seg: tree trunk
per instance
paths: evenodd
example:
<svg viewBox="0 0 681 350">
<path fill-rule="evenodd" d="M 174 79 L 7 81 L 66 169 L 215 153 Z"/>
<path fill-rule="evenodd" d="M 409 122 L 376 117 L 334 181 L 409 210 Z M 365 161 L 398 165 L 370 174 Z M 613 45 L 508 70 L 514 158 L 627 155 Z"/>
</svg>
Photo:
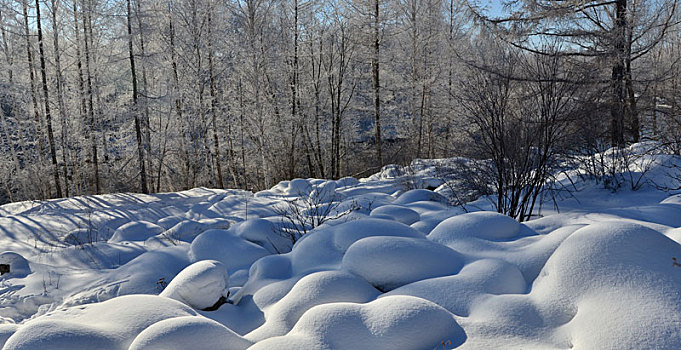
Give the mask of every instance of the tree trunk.
<svg viewBox="0 0 681 350">
<path fill-rule="evenodd" d="M 64 195 L 69 198 L 69 181 L 68 152 L 69 143 L 68 140 L 66 109 L 63 90 L 63 80 L 61 68 L 61 60 L 59 40 L 57 21 L 57 15 L 59 2 L 55 0 L 51 0 L 52 12 L 52 21 L 53 39 L 55 59 L 55 70 L 58 102 L 61 127 L 62 168 L 64 180 Z"/>
<path fill-rule="evenodd" d="M 142 90 L 144 105 L 144 115 L 142 121 L 142 126 L 144 137 L 144 147 L 146 155 L 147 168 L 152 178 L 148 179 L 150 187 L 153 191 L 153 169 L 151 157 L 151 134 L 150 121 L 149 98 L 147 73 L 144 61 L 146 58 L 146 54 L 144 30 L 141 13 L 141 0 L 137 0 L 135 3 L 136 7 L 136 17 L 138 26 L 140 41 L 140 54 L 143 60 L 141 65 L 142 81 Z"/>
<path fill-rule="evenodd" d="M 82 65 L 81 47 L 77 5 L 78 0 L 73 0 L 74 26 L 75 30 L 74 33 L 75 39 L 76 57 L 78 81 L 78 90 L 80 98 L 79 120 L 81 120 L 84 125 L 88 125 L 87 119 L 87 106 L 85 93 L 83 72 Z M 91 145 L 91 139 L 90 130 L 82 130 L 84 135 L 86 145 Z M 78 172 L 74 170 L 74 175 L 78 175 Z M 77 179 L 74 183 L 78 184 Z"/>
<path fill-rule="evenodd" d="M 629 133 L 631 134 L 632 140 L 635 143 L 639 142 L 640 138 L 640 126 L 639 115 L 637 107 L 637 101 L 634 90 L 631 68 L 632 59 L 631 54 L 631 50 L 633 30 L 629 29 L 627 35 L 626 47 L 625 54 L 626 52 L 625 63 L 625 74 L 627 93 L 627 122 L 629 125 Z"/>
<path fill-rule="evenodd" d="M 84 40 L 85 61 L 87 89 L 87 111 L 88 113 L 87 122 L 89 129 L 91 144 L 91 159 L 94 175 L 95 194 L 101 194 L 101 189 L 98 155 L 96 136 L 93 96 L 92 72 L 91 67 L 89 36 L 90 36 L 88 28 L 90 24 L 89 16 L 91 9 L 86 5 L 86 1 L 82 0 L 81 6 L 83 15 L 82 17 Z"/>
<path fill-rule="evenodd" d="M 219 188 L 224 188 L 224 184 L 222 171 L 222 167 L 220 159 L 220 149 L 218 133 L 217 118 L 217 101 L 215 81 L 213 58 L 213 49 L 211 32 L 212 30 L 212 14 L 208 13 L 208 53 L 209 75 L 210 84 L 211 108 L 212 125 L 213 133 L 214 155 L 216 166 L 216 177 Z"/>
<path fill-rule="evenodd" d="M 374 0 L 374 10 L 373 17 L 374 21 L 373 26 L 373 54 L 371 63 L 372 73 L 372 79 L 374 98 L 374 110 L 375 132 L 375 137 L 377 162 L 379 167 L 383 166 L 381 138 L 380 115 L 380 86 L 379 67 L 380 51 L 379 0 Z"/>
<path fill-rule="evenodd" d="M 323 35 L 320 35 L 319 43 L 318 62 L 315 62 L 313 49 L 311 49 L 312 70 L 314 82 L 315 109 L 314 113 L 315 131 L 315 147 L 316 149 L 314 153 L 319 173 L 321 178 L 326 178 L 326 171 L 323 156 L 323 150 L 321 144 L 321 136 L 320 132 L 321 128 L 320 122 L 322 112 L 321 91 L 321 75 L 323 55 Z M 310 47 L 312 48 L 312 43 L 310 43 Z"/>
<path fill-rule="evenodd" d="M 245 144 L 245 140 L 244 107 L 244 100 L 242 82 L 241 77 L 238 84 L 239 104 L 240 135 L 240 146 L 242 169 L 243 183 L 244 189 L 249 189 L 248 176 L 247 178 L 246 169 Z"/>
<path fill-rule="evenodd" d="M 42 166 L 45 147 L 42 132 L 42 123 L 40 115 L 40 109 L 38 103 L 36 92 L 36 85 L 34 71 L 34 65 L 30 37 L 28 17 L 28 7 L 27 0 L 22 1 L 23 9 L 24 25 L 26 42 L 29 75 L 30 77 L 30 85 L 36 132 L 36 138 L 38 142 L 38 164 Z"/>
<path fill-rule="evenodd" d="M 132 112 L 134 115 L 134 119 L 138 153 L 138 160 L 140 171 L 140 182 L 141 190 L 144 194 L 149 193 L 147 183 L 145 164 L 144 157 L 144 150 L 142 138 L 140 121 L 137 108 L 138 106 L 138 99 L 137 80 L 133 47 L 133 41 L 131 25 L 131 7 L 130 0 L 127 0 L 127 20 L 128 42 L 129 55 L 131 71 L 132 85 Z"/>
<path fill-rule="evenodd" d="M 627 111 L 625 93 L 625 57 L 626 27 L 627 26 L 626 15 L 627 0 L 615 0 L 616 14 L 614 33 L 614 50 L 613 55 L 614 63 L 612 69 L 612 76 L 611 80 L 612 88 L 611 123 L 611 143 L 613 147 L 622 147 L 625 145 L 624 130 L 625 115 Z"/>
<path fill-rule="evenodd" d="M 182 150 L 184 155 L 184 160 L 185 174 L 184 179 L 185 181 L 183 189 L 189 189 L 190 185 L 189 180 L 189 174 L 191 166 L 190 163 L 189 147 L 186 136 L 188 128 L 187 124 L 183 115 L 183 102 L 180 87 L 177 61 L 175 45 L 175 33 L 172 9 L 169 5 L 169 41 L 171 53 L 171 63 L 173 74 L 173 79 L 175 86 L 175 96 L 174 98 L 175 110 L 183 129 L 180 137 Z"/>
<path fill-rule="evenodd" d="M 291 142 L 289 154 L 289 161 L 287 178 L 294 178 L 295 169 L 296 133 L 296 123 L 301 123 L 301 127 L 303 122 L 298 116 L 300 112 L 298 108 L 299 106 L 298 94 L 299 72 L 299 61 L 298 53 L 299 47 L 298 8 L 299 4 L 298 0 L 294 0 L 294 22 L 293 33 L 294 31 L 293 50 L 292 72 L 291 81 L 291 91 L 292 95 L 291 102 Z"/>
<path fill-rule="evenodd" d="M 38 41 L 40 60 L 40 66 L 44 99 L 45 116 L 46 120 L 48 141 L 52 165 L 53 178 L 55 182 L 55 186 L 57 197 L 59 198 L 63 197 L 61 186 L 54 138 L 51 113 L 49 99 L 49 91 L 47 83 L 47 78 L 43 40 L 40 11 L 40 0 L 35 0 L 36 9 L 36 13 L 38 36 Z"/>
</svg>

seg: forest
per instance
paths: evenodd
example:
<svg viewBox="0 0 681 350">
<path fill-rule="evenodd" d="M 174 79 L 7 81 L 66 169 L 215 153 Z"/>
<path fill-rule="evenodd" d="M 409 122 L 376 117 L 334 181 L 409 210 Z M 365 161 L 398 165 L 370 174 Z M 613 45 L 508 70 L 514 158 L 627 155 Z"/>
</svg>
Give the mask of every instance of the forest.
<svg viewBox="0 0 681 350">
<path fill-rule="evenodd" d="M 579 159 L 651 139 L 672 155 L 681 152 L 681 12 L 676 0 L 566 0 L 529 0 L 498 2 L 462 0 L 110 0 L 1 0 L 0 5 L 0 203 L 5 202 L 121 192 L 168 192 L 200 187 L 264 190 L 282 180 L 303 177 L 338 179 L 345 176 L 369 176 L 388 164 L 406 164 L 417 158 L 467 157 L 492 162 L 477 178 L 500 194 L 510 191 L 507 213 L 518 218 L 518 207 L 533 205 L 532 194 L 564 159 Z M 608 168 L 591 164 L 593 175 L 607 177 Z M 518 187 L 523 189 L 519 198 L 511 198 Z"/>
</svg>

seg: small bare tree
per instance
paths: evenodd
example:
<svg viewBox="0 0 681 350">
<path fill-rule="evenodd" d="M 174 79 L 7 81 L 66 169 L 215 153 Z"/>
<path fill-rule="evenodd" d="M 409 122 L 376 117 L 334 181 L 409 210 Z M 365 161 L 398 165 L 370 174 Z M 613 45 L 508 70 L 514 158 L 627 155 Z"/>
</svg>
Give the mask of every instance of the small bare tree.
<svg viewBox="0 0 681 350">
<path fill-rule="evenodd" d="M 483 172 L 490 175 L 496 196 L 496 210 L 522 221 L 530 218 L 544 189 L 546 183 L 553 175 L 560 144 L 578 101 L 578 76 L 560 55 L 529 55 L 493 46 L 491 55 L 495 60 L 482 67 L 473 68 L 462 84 L 461 94 L 463 98 L 462 103 L 472 124 L 471 137 L 480 157 L 490 160 Z M 547 50 L 558 51 L 556 47 L 547 46 Z M 483 67 L 498 67 L 492 70 Z"/>
<path fill-rule="evenodd" d="M 289 240 L 294 243 L 315 228 L 327 222 L 340 219 L 353 212 L 359 209 L 358 204 L 353 202 L 348 206 L 343 205 L 340 197 L 335 191 L 324 186 L 320 186 L 309 194 L 301 193 L 295 198 L 285 200 L 283 204 L 279 205 L 275 209 L 280 218 L 280 225 L 277 226 L 278 233 Z"/>
</svg>

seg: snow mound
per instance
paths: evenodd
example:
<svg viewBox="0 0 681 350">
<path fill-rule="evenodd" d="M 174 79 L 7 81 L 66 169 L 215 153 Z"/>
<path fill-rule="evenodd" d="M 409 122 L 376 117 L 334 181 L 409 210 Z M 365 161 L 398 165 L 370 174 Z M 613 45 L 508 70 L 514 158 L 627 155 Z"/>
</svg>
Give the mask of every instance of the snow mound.
<svg viewBox="0 0 681 350">
<path fill-rule="evenodd" d="M 413 189 L 415 190 L 410 190 L 400 195 L 393 203 L 396 204 L 408 204 L 416 202 L 425 201 L 432 201 L 444 204 L 448 204 L 448 200 L 443 196 L 435 192 L 425 189 Z"/>
<path fill-rule="evenodd" d="M 170 229 L 171 228 L 181 222 L 186 220 L 188 220 L 184 217 L 172 215 L 163 218 L 157 221 L 157 225 L 161 226 L 162 227 L 166 230 Z"/>
<path fill-rule="evenodd" d="M 341 261 L 343 254 L 334 244 L 334 236 L 332 231 L 328 228 L 318 229 L 313 230 L 312 234 L 308 233 L 296 242 L 291 252 L 285 256 L 290 259 L 293 273 L 301 276 L 308 273 L 325 269 L 335 269 Z"/>
<path fill-rule="evenodd" d="M 389 218 L 407 225 L 410 225 L 420 220 L 420 215 L 415 211 L 411 209 L 405 207 L 394 205 L 385 205 L 372 210 L 370 216 L 377 216 L 383 218 Z"/>
<path fill-rule="evenodd" d="M 592 294 L 579 301 L 577 312 L 573 319 L 565 327 L 571 334 L 569 340 L 575 348 L 592 349 L 681 349 L 681 341 L 679 337 L 679 324 L 681 324 L 681 310 L 678 297 L 672 298 L 664 292 L 651 290 L 644 294 L 637 290 L 627 290 L 623 288 L 614 295 L 612 291 L 603 291 L 598 294 Z"/>
<path fill-rule="evenodd" d="M 306 179 L 297 178 L 289 181 L 282 181 L 275 185 L 272 189 L 263 191 L 256 193 L 258 197 L 265 195 L 276 194 L 286 196 L 305 196 L 309 195 L 313 191 L 313 187 L 310 181 Z"/>
<path fill-rule="evenodd" d="M 675 266 L 674 261 L 681 257 L 681 246 L 659 232 L 637 224 L 622 222 L 604 222 L 590 225 L 576 231 L 562 243 L 548 260 L 535 282 L 532 293 L 542 298 L 555 309 L 569 310 L 576 307 L 581 296 L 587 295 L 593 290 L 608 288 L 615 294 L 620 291 L 638 291 L 648 293 L 655 291 L 667 294 L 667 301 L 681 309 L 681 295 L 677 291 L 681 283 L 681 268 Z M 666 312 L 657 316 L 664 318 Z M 658 328 L 662 330 L 664 325 L 660 324 Z M 681 313 L 676 315 L 681 321 Z"/>
<path fill-rule="evenodd" d="M 381 219 L 367 218 L 359 220 L 350 221 L 334 226 L 327 226 L 319 227 L 304 236 L 296 242 L 290 254 L 292 268 L 295 274 L 303 274 L 324 269 L 336 269 L 341 262 L 344 253 L 352 244 L 361 239 L 374 236 L 389 236 L 408 237 L 424 239 L 424 235 L 408 226 L 394 221 Z"/>
<path fill-rule="evenodd" d="M 228 219 L 222 218 L 206 218 L 208 219 L 203 219 L 198 221 L 199 223 L 203 225 L 205 230 L 214 229 L 228 229 L 231 227 L 231 223 Z"/>
<path fill-rule="evenodd" d="M 162 234 L 161 234 L 151 237 L 144 241 L 143 246 L 148 250 L 154 250 L 174 246 L 178 243 Z"/>
<path fill-rule="evenodd" d="M 69 232 L 62 240 L 65 243 L 69 245 L 78 246 L 99 241 L 99 237 L 98 232 L 92 229 L 88 228 L 79 228 Z"/>
<path fill-rule="evenodd" d="M 284 279 L 290 277 L 292 272 L 289 256 L 283 255 L 271 255 L 262 258 L 255 262 L 251 267 L 249 271 L 249 278 L 256 279 Z"/>
<path fill-rule="evenodd" d="M 198 221 L 192 220 L 186 220 L 178 223 L 163 233 L 164 237 L 173 241 L 177 241 L 192 242 L 194 238 L 195 238 L 206 230 L 210 229 L 209 225 L 204 224 Z"/>
<path fill-rule="evenodd" d="M 257 343 L 250 349 L 254 350 L 267 349 L 330 349 L 347 350 L 362 349 L 390 350 L 397 349 L 432 349 L 444 342 L 451 341 L 454 347 L 465 341 L 465 333 L 448 311 L 433 303 L 419 298 L 403 296 L 393 296 L 380 299 L 366 304 L 344 303 L 333 303 L 316 306 L 306 312 L 286 336 L 274 337 Z"/>
<path fill-rule="evenodd" d="M 341 251 L 346 251 L 352 244 L 361 239 L 374 236 L 388 236 L 401 237 L 422 238 L 426 237 L 421 233 L 408 226 L 398 222 L 388 220 L 372 218 L 362 219 L 363 220 L 350 221 L 336 226 L 332 229 L 333 235 L 333 241 L 336 247 Z"/>
<path fill-rule="evenodd" d="M 678 195 L 671 196 L 665 199 L 660 202 L 662 204 L 670 204 L 681 205 L 681 194 L 676 194 Z"/>
<path fill-rule="evenodd" d="M 31 274 L 31 269 L 28 261 L 21 255 L 14 252 L 9 251 L 0 253 L 0 264 L 9 265 L 9 272 L 2 275 L 4 277 L 24 277 Z"/>
<path fill-rule="evenodd" d="M 459 253 L 447 247 L 422 239 L 395 237 L 369 237 L 358 241 L 349 247 L 342 261 L 343 268 L 365 279 L 372 285 L 384 291 L 391 290 L 410 283 L 430 278 L 456 274 L 461 268 L 463 264 L 463 258 Z"/>
<path fill-rule="evenodd" d="M 239 350 L 246 349 L 253 344 L 228 328 L 217 322 L 203 317 L 186 316 L 168 319 L 158 322 L 149 327 L 140 333 L 134 340 L 128 350 L 184 350 L 188 349 L 197 350 Z"/>
<path fill-rule="evenodd" d="M 18 328 L 19 327 L 15 324 L 9 323 L 5 324 L 0 324 L 0 348 L 1 350 L 3 346 L 11 335 L 15 333 Z"/>
<path fill-rule="evenodd" d="M 180 301 L 196 309 L 207 309 L 223 301 L 227 296 L 227 290 L 229 285 L 227 272 L 224 266 L 220 262 L 212 260 L 203 260 L 195 263 L 187 267 L 178 274 L 159 295 Z"/>
<path fill-rule="evenodd" d="M 310 274 L 300 279 L 286 295 L 272 306 L 265 309 L 265 324 L 247 335 L 248 339 L 259 341 L 270 337 L 284 335 L 290 331 L 304 312 L 317 305 L 335 302 L 347 302 L 364 303 L 375 299 L 379 292 L 365 281 L 345 272 L 335 271 L 324 271 Z"/>
<path fill-rule="evenodd" d="M 268 220 L 258 218 L 256 219 L 249 219 L 235 226 L 234 233 L 238 236 L 248 241 L 259 245 L 263 247 L 273 254 L 278 253 L 285 253 L 291 251 L 291 242 L 287 239 L 279 234 L 275 224 Z"/>
<path fill-rule="evenodd" d="M 159 294 L 160 285 L 169 281 L 185 267 L 189 264 L 186 253 L 187 247 L 186 246 L 175 246 L 146 252 L 134 258 L 118 268 L 105 271 L 98 280 L 94 281 L 91 285 L 78 287 L 79 292 L 64 300 L 64 305 L 77 305 L 107 300 L 121 295 L 138 294 Z"/>
<path fill-rule="evenodd" d="M 607 286 L 620 289 L 625 282 L 628 289 L 636 288 L 666 290 L 677 288 L 681 283 L 681 269 L 673 264 L 674 258 L 681 259 L 681 246 L 659 232 L 637 224 L 622 222 L 604 222 L 587 226 L 576 231 L 561 244 L 547 261 L 533 288 L 533 293 L 549 295 L 556 301 L 572 302 L 592 288 L 601 288 Z"/>
<path fill-rule="evenodd" d="M 665 235 L 676 242 L 680 244 L 681 244 L 681 226 L 680 228 L 672 229 L 666 232 Z"/>
<path fill-rule="evenodd" d="M 5 350 L 27 350 L 44 349 L 61 350 L 84 349 L 115 349 L 120 348 L 117 343 L 115 336 L 109 334 L 104 330 L 86 324 L 74 323 L 64 320 L 59 321 L 45 320 L 41 320 L 22 327 L 8 339 L 3 348 Z"/>
<path fill-rule="evenodd" d="M 252 263 L 261 258 L 270 254 L 265 248 L 236 236 L 227 230 L 213 229 L 204 232 L 194 239 L 189 250 L 189 258 L 194 262 L 202 260 L 216 260 L 221 262 L 230 273 L 243 268 L 248 268 Z"/>
<path fill-rule="evenodd" d="M 336 181 L 336 183 L 339 188 L 341 187 L 345 187 L 354 186 L 358 184 L 359 182 L 360 181 L 353 177 L 344 177 Z"/>
<path fill-rule="evenodd" d="M 315 187 L 309 195 L 310 200 L 316 203 L 328 203 L 337 200 L 337 195 L 336 191 L 337 185 L 335 181 L 325 181 Z"/>
<path fill-rule="evenodd" d="M 538 338 L 550 342 L 554 348 L 567 344 L 586 349 L 617 349 L 621 348 L 672 349 L 681 348 L 681 338 L 677 337 L 681 319 L 681 295 L 678 291 L 681 281 L 680 268 L 674 265 L 673 258 L 681 256 L 681 246 L 657 231 L 634 223 L 619 221 L 607 221 L 589 225 L 574 232 L 562 242 L 545 264 L 528 295 L 501 295 L 484 300 L 472 308 L 467 329 L 469 336 L 490 342 L 472 343 L 471 347 L 490 347 L 492 343 L 500 344 L 504 338 L 522 337 L 521 345 L 531 343 Z"/>
<path fill-rule="evenodd" d="M 525 293 L 528 286 L 522 274 L 516 266 L 501 260 L 493 259 L 481 259 L 467 265 L 456 275 L 427 279 L 409 284 L 395 289 L 379 297 L 386 297 L 394 295 L 408 295 L 422 298 L 432 301 L 445 308 L 454 314 L 461 316 L 468 316 L 471 307 L 478 298 L 491 294 L 495 295 L 504 294 L 516 294 Z"/>
<path fill-rule="evenodd" d="M 520 233 L 521 225 L 515 220 L 505 215 L 494 212 L 473 212 L 452 217 L 443 221 L 432 230 L 428 238 L 435 242 L 446 245 L 458 239 L 472 237 L 490 240 L 505 240 L 516 237 Z"/>
<path fill-rule="evenodd" d="M 113 234 L 109 240 L 109 243 L 114 243 L 126 241 L 144 241 L 165 231 L 164 227 L 145 221 L 133 221 L 120 226 Z"/>
<path fill-rule="evenodd" d="M 17 332 L 8 339 L 2 350 L 37 349 L 65 350 L 80 349 L 127 349 L 135 337 L 146 328 L 159 321 L 170 318 L 184 316 L 195 316 L 196 314 L 192 309 L 177 301 L 156 296 L 142 295 L 131 295 L 117 298 L 101 303 L 57 310 L 20 326 Z"/>
</svg>

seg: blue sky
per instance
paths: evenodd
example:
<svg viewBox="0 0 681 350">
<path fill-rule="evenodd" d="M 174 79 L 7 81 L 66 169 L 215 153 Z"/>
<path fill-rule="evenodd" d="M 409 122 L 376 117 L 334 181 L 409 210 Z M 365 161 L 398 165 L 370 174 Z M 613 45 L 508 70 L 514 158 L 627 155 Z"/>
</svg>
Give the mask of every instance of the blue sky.
<svg viewBox="0 0 681 350">
<path fill-rule="evenodd" d="M 502 1 L 500 0 L 479 0 L 479 4 L 486 6 L 490 15 L 494 17 L 496 16 L 500 16 L 503 12 L 503 8 Z"/>
</svg>

